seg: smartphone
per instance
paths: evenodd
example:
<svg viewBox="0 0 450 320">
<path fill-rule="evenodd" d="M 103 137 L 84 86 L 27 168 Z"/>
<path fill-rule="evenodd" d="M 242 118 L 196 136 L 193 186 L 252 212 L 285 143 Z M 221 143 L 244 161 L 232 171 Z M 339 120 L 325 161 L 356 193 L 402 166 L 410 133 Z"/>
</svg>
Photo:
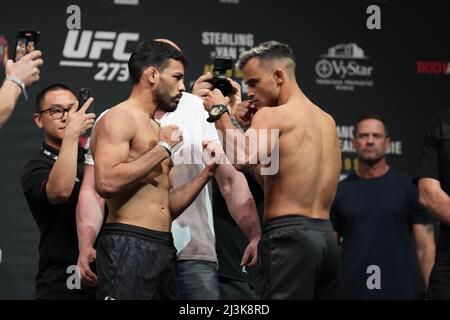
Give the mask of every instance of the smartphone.
<svg viewBox="0 0 450 320">
<path fill-rule="evenodd" d="M 78 111 L 82 107 L 91 96 L 91 90 L 88 88 L 81 88 L 78 93 Z M 80 136 L 80 141 L 79 141 L 81 145 L 84 149 L 88 150 L 90 141 L 90 138 L 92 134 L 92 128 L 91 128 L 87 130 Z M 93 113 L 94 111 L 94 103 L 92 102 L 88 109 L 87 109 L 85 113 Z"/>
<path fill-rule="evenodd" d="M 78 110 L 79 110 L 91 96 L 91 90 L 88 88 L 82 88 L 79 90 L 78 97 L 78 103 L 79 101 Z M 88 110 L 90 111 L 85 113 L 88 113 L 93 112 L 93 104 L 91 104 L 91 105 Z"/>
<path fill-rule="evenodd" d="M 17 61 L 25 55 L 33 51 L 38 49 L 40 31 L 24 31 L 24 30 L 17 33 L 16 45 L 14 49 L 14 61 Z"/>
</svg>

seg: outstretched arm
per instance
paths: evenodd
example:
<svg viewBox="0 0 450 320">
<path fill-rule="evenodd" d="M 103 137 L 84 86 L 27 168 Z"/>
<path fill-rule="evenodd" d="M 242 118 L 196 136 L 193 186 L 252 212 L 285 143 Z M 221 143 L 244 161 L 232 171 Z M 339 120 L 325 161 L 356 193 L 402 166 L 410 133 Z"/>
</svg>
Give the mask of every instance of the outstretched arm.
<svg viewBox="0 0 450 320">
<path fill-rule="evenodd" d="M 105 200 L 99 196 L 95 189 L 94 172 L 94 166 L 85 164 L 83 180 L 80 190 L 76 211 L 76 220 L 78 240 L 79 253 L 77 265 L 78 265 L 80 271 L 81 279 L 91 286 L 96 286 L 97 277 L 88 264 L 96 259 L 96 251 L 94 248 L 94 244 L 98 235 L 104 220 L 105 210 Z"/>
<path fill-rule="evenodd" d="M 242 173 L 237 171 L 231 164 L 223 164 L 218 168 L 216 176 L 217 183 L 226 202 L 230 214 L 246 236 L 249 242 L 242 258 L 241 265 L 255 266 L 257 262 L 257 246 L 261 236 L 261 231 L 260 224 L 254 200 L 249 188 L 247 181 Z"/>
<path fill-rule="evenodd" d="M 205 143 L 204 146 L 206 152 L 204 155 L 205 167 L 199 175 L 187 183 L 175 189 L 173 187 L 173 170 L 169 174 L 170 187 L 169 194 L 169 206 L 172 217 L 172 219 L 176 219 L 195 199 L 204 187 L 214 175 L 217 167 L 223 159 L 223 151 L 219 144 L 215 143 Z"/>
<path fill-rule="evenodd" d="M 433 225 L 431 224 L 423 225 L 425 224 L 413 224 L 413 231 L 416 244 L 416 252 L 419 264 L 423 278 L 425 286 L 428 289 L 429 277 L 434 264 L 435 258 L 435 245 Z"/>
<path fill-rule="evenodd" d="M 450 225 L 450 197 L 442 190 L 440 182 L 438 180 L 431 178 L 420 178 L 418 183 L 419 191 L 419 201 L 427 210 L 430 213 L 437 217 L 441 223 L 446 223 L 444 224 Z"/>
<path fill-rule="evenodd" d="M 270 160 L 273 151 L 277 146 L 279 135 L 279 128 L 277 128 L 274 117 L 270 108 L 262 108 L 255 113 L 252 119 L 250 128 L 244 133 L 234 127 L 228 114 L 224 113 L 215 123 L 216 127 L 222 134 L 224 148 L 228 158 L 236 169 L 240 171 L 245 171 L 253 168 L 260 164 L 268 164 Z M 204 100 L 205 109 L 208 110 L 214 105 L 219 104 L 228 104 L 228 98 L 224 98 L 222 94 L 218 89 L 213 89 Z"/>
<path fill-rule="evenodd" d="M 21 88 L 17 82 L 8 79 L 14 79 L 23 82 L 24 86 L 28 86 L 39 80 L 39 66 L 43 64 L 42 55 L 41 51 L 37 50 L 26 55 L 16 62 L 8 60 L 5 66 L 6 79 L 1 88 L 0 89 L 0 128 L 9 119 L 15 107 L 21 92 Z"/>
</svg>

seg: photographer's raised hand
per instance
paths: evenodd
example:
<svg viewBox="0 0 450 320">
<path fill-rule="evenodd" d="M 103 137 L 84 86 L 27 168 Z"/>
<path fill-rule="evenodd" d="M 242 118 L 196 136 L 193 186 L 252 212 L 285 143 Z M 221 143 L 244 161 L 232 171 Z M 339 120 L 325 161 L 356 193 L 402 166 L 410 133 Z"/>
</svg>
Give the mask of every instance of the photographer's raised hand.
<svg viewBox="0 0 450 320">
<path fill-rule="evenodd" d="M 213 85 L 209 82 L 213 77 L 213 75 L 209 72 L 205 74 L 204 74 L 197 79 L 194 84 L 192 90 L 192 94 L 193 94 L 201 98 L 205 98 L 208 93 L 213 89 Z"/>
<path fill-rule="evenodd" d="M 77 110 L 78 104 L 71 109 L 68 113 L 64 135 L 66 137 L 70 137 L 78 139 L 78 137 L 84 133 L 87 130 L 93 127 L 95 119 L 95 113 L 90 113 L 86 114 L 86 111 L 92 103 L 94 99 L 91 96 L 86 102 L 79 110 Z"/>
</svg>

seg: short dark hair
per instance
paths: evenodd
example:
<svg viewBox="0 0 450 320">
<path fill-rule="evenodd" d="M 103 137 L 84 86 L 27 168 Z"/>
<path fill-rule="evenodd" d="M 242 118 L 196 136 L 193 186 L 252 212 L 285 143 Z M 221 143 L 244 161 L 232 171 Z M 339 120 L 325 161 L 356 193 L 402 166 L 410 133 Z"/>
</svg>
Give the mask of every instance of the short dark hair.
<svg viewBox="0 0 450 320">
<path fill-rule="evenodd" d="M 388 129 L 387 124 L 384 118 L 378 114 L 373 112 L 369 112 L 358 117 L 353 129 L 353 136 L 356 137 L 357 129 L 358 124 L 364 120 L 373 119 L 380 121 L 383 125 L 385 130 L 385 136 L 388 137 L 389 137 L 389 133 Z"/>
<path fill-rule="evenodd" d="M 145 68 L 152 66 L 156 67 L 160 71 L 166 67 L 169 59 L 180 61 L 185 67 L 187 63 L 187 60 L 184 54 L 176 48 L 166 42 L 151 40 L 149 41 L 140 43 L 137 48 L 130 57 L 128 64 L 130 76 L 133 85 L 138 83 Z"/>
<path fill-rule="evenodd" d="M 292 60 L 293 64 L 293 68 L 295 69 L 295 57 L 291 48 L 287 44 L 275 41 L 270 41 L 259 44 L 258 46 L 254 47 L 249 50 L 242 53 L 239 58 L 238 65 L 241 70 L 247 64 L 249 60 L 255 57 L 259 58 L 262 63 L 269 60 L 283 58 L 288 58 Z"/>
<path fill-rule="evenodd" d="M 76 95 L 74 91 L 67 86 L 63 84 L 59 83 L 54 83 L 56 84 L 52 84 L 41 90 L 37 96 L 36 101 L 36 112 L 42 111 L 41 110 L 41 106 L 47 93 L 53 91 L 63 90 L 70 91 L 76 98 Z"/>
</svg>

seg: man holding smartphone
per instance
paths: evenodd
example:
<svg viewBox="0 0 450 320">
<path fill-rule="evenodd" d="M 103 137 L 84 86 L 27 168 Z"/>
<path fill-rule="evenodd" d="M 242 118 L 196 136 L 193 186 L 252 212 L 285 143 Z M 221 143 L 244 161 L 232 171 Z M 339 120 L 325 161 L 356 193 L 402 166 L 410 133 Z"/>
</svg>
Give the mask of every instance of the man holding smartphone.
<svg viewBox="0 0 450 320">
<path fill-rule="evenodd" d="M 41 51 L 33 51 L 16 62 L 8 60 L 5 67 L 6 78 L 0 90 L 0 128 L 4 125 L 11 115 L 18 100 L 18 98 L 21 92 L 26 96 L 26 88 L 39 80 L 40 73 L 39 68 L 43 63 Z"/>
<path fill-rule="evenodd" d="M 39 254 L 39 270 L 36 277 L 35 290 L 35 298 L 40 299 L 84 299 L 95 298 L 94 292 L 83 289 L 78 276 L 75 272 L 75 267 L 77 263 L 78 249 L 75 214 L 79 191 L 83 176 L 84 151 L 78 145 L 80 135 L 93 126 L 95 114 L 86 112 L 93 100 L 91 97 L 78 111 L 77 98 L 71 89 L 61 84 L 54 84 L 41 91 L 37 97 L 37 110 L 33 117 L 36 126 L 44 131 L 44 142 L 35 158 L 28 162 L 21 179 L 23 191 L 33 216 L 36 221 L 40 231 Z"/>
</svg>

